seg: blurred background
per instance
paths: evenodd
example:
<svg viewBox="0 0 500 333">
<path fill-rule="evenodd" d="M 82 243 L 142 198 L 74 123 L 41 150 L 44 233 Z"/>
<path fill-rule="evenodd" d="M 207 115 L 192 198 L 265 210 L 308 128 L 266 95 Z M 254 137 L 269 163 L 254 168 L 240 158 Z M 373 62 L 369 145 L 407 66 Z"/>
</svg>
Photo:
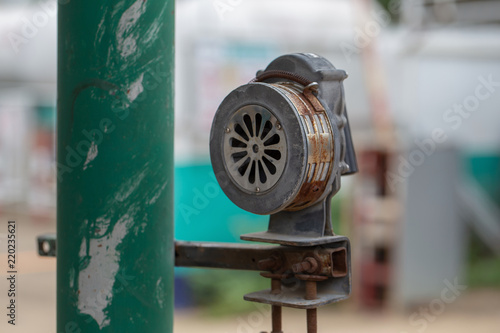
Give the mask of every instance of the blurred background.
<svg viewBox="0 0 500 333">
<path fill-rule="evenodd" d="M 353 293 L 348 301 L 319 310 L 319 332 L 470 332 L 499 332 L 500 321 L 500 1 L 492 0 L 301 0 L 177 0 L 176 26 L 175 236 L 180 240 L 238 242 L 241 233 L 266 230 L 268 217 L 249 214 L 233 205 L 218 187 L 210 165 L 208 143 L 211 121 L 220 102 L 232 89 L 249 81 L 275 57 L 289 52 L 313 52 L 321 55 L 350 74 L 345 83 L 346 102 L 361 172 L 343 179 L 342 189 L 333 202 L 334 231 L 352 239 Z M 56 1 L 0 0 L 0 221 L 18 220 L 19 250 L 19 326 L 11 328 L 2 319 L 1 332 L 55 332 L 55 259 L 37 257 L 35 237 L 46 232 L 55 232 L 55 196 L 56 6 Z M 270 310 L 242 300 L 243 294 L 269 287 L 266 280 L 254 272 L 176 269 L 175 332 L 229 332 L 246 333 L 270 330 Z M 305 330 L 305 314 L 298 310 L 284 309 L 284 331 L 300 332 Z M 7 235 L 1 230 L 0 241 L 3 245 Z"/>
</svg>

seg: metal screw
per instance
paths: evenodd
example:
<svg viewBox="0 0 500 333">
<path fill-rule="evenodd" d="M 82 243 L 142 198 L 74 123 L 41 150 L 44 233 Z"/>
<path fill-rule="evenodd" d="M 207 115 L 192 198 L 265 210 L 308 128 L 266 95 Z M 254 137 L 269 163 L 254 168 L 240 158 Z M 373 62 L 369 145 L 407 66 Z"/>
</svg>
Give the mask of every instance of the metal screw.
<svg viewBox="0 0 500 333">
<path fill-rule="evenodd" d="M 276 126 L 277 129 L 280 130 L 282 129 L 282 127 L 280 123 L 277 123 Z"/>
<path fill-rule="evenodd" d="M 307 315 L 306 313 L 307 319 L 307 333 L 317 333 L 317 309 L 315 308 L 311 309 L 307 309 Z"/>
<path fill-rule="evenodd" d="M 307 281 L 306 282 L 306 292 L 305 299 L 308 300 L 313 300 L 317 298 L 317 283 L 318 282 L 309 280 Z"/>
<path fill-rule="evenodd" d="M 271 308 L 272 314 L 272 332 L 270 333 L 283 333 L 282 328 L 282 310 L 281 306 L 272 305 L 272 310 Z"/>
<path fill-rule="evenodd" d="M 260 188 L 258 186 L 256 189 L 256 192 L 260 192 Z"/>
<path fill-rule="evenodd" d="M 271 310 L 272 314 L 272 332 L 270 333 L 282 333 L 282 310 L 281 306 L 273 305 Z M 281 292 L 281 280 L 276 278 L 272 278 L 271 281 L 271 293 L 275 295 L 280 294 Z"/>
<path fill-rule="evenodd" d="M 230 133 L 230 128 L 228 127 L 226 127 L 225 130 L 226 133 Z"/>
<path fill-rule="evenodd" d="M 307 314 L 306 312 L 307 320 L 307 333 L 317 333 L 317 310 L 318 309 L 315 308 L 311 309 L 307 309 Z M 306 283 L 306 294 L 305 299 L 308 300 L 313 300 L 317 298 L 317 282 L 315 281 L 307 280 Z"/>
</svg>

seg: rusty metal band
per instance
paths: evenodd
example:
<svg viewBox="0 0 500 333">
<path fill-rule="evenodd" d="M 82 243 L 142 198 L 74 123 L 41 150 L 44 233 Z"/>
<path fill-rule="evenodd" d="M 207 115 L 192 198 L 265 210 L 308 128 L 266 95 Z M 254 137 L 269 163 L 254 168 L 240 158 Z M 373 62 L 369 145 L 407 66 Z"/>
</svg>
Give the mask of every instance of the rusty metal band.
<svg viewBox="0 0 500 333">
<path fill-rule="evenodd" d="M 325 109 L 315 95 L 309 90 L 305 90 L 296 84 L 287 82 L 281 82 L 272 85 L 281 90 L 290 100 L 296 108 L 299 114 L 303 126 L 306 133 L 306 137 L 308 150 L 308 157 L 306 173 L 306 179 L 299 190 L 297 195 L 290 205 L 287 206 L 286 210 L 291 211 L 299 210 L 312 205 L 318 201 L 326 189 L 333 165 L 334 154 L 333 133 Z"/>
</svg>

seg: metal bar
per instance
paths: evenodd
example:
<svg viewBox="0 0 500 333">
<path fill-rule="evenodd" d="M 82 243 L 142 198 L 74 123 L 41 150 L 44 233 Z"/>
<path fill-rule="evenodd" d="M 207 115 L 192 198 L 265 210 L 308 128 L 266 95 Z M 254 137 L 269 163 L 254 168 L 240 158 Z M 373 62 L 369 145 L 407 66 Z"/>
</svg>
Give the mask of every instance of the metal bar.
<svg viewBox="0 0 500 333">
<path fill-rule="evenodd" d="M 318 309 L 314 308 L 312 309 L 308 309 L 307 308 L 306 313 L 307 331 L 309 333 L 316 333 L 317 331 L 317 310 Z M 306 292 L 305 299 L 308 300 L 313 300 L 317 298 L 317 282 L 312 280 L 306 280 Z"/>
<path fill-rule="evenodd" d="M 307 309 L 306 311 L 307 321 L 307 333 L 317 333 L 317 309 L 315 308 L 311 309 Z"/>
<path fill-rule="evenodd" d="M 272 305 L 271 311 L 272 313 L 272 329 L 271 333 L 283 333 L 282 330 L 282 307 L 278 305 Z M 277 295 L 281 293 L 281 279 L 276 278 L 272 278 L 271 281 L 271 293 Z"/>
<path fill-rule="evenodd" d="M 282 306 L 272 305 L 272 332 L 270 333 L 283 333 L 282 330 Z"/>
<path fill-rule="evenodd" d="M 233 269 L 259 271 L 292 272 L 298 265 L 302 265 L 305 260 L 313 261 L 315 264 L 311 272 L 326 278 L 330 276 L 342 277 L 347 275 L 347 251 L 345 247 L 337 248 L 303 247 L 230 243 L 193 242 L 175 241 L 175 266 Z M 315 258 L 309 258 L 310 253 L 315 253 Z"/>
<path fill-rule="evenodd" d="M 284 247 L 263 245 L 221 243 L 199 242 L 195 242 L 175 241 L 175 265 L 183 267 L 196 267 L 217 268 L 258 271 L 265 270 L 261 265 L 259 269 L 259 262 L 269 259 L 273 255 L 277 249 L 282 249 Z"/>
<path fill-rule="evenodd" d="M 57 332 L 166 332 L 173 332 L 173 136 L 174 0 L 115 0 L 109 1 L 87 0 L 60 0 L 58 8 L 58 78 L 57 173 L 58 181 L 57 204 Z"/>
</svg>

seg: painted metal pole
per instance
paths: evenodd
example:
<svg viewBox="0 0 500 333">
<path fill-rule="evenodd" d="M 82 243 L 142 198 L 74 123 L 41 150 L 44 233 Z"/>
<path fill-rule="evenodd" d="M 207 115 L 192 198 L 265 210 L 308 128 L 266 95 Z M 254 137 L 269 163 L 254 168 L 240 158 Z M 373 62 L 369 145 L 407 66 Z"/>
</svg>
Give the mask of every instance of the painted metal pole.
<svg viewBox="0 0 500 333">
<path fill-rule="evenodd" d="M 58 23 L 58 105 L 57 172 L 58 180 L 57 203 L 57 333 L 100 332 L 172 332 L 173 312 L 173 152 L 174 0 L 59 0 Z"/>
</svg>

